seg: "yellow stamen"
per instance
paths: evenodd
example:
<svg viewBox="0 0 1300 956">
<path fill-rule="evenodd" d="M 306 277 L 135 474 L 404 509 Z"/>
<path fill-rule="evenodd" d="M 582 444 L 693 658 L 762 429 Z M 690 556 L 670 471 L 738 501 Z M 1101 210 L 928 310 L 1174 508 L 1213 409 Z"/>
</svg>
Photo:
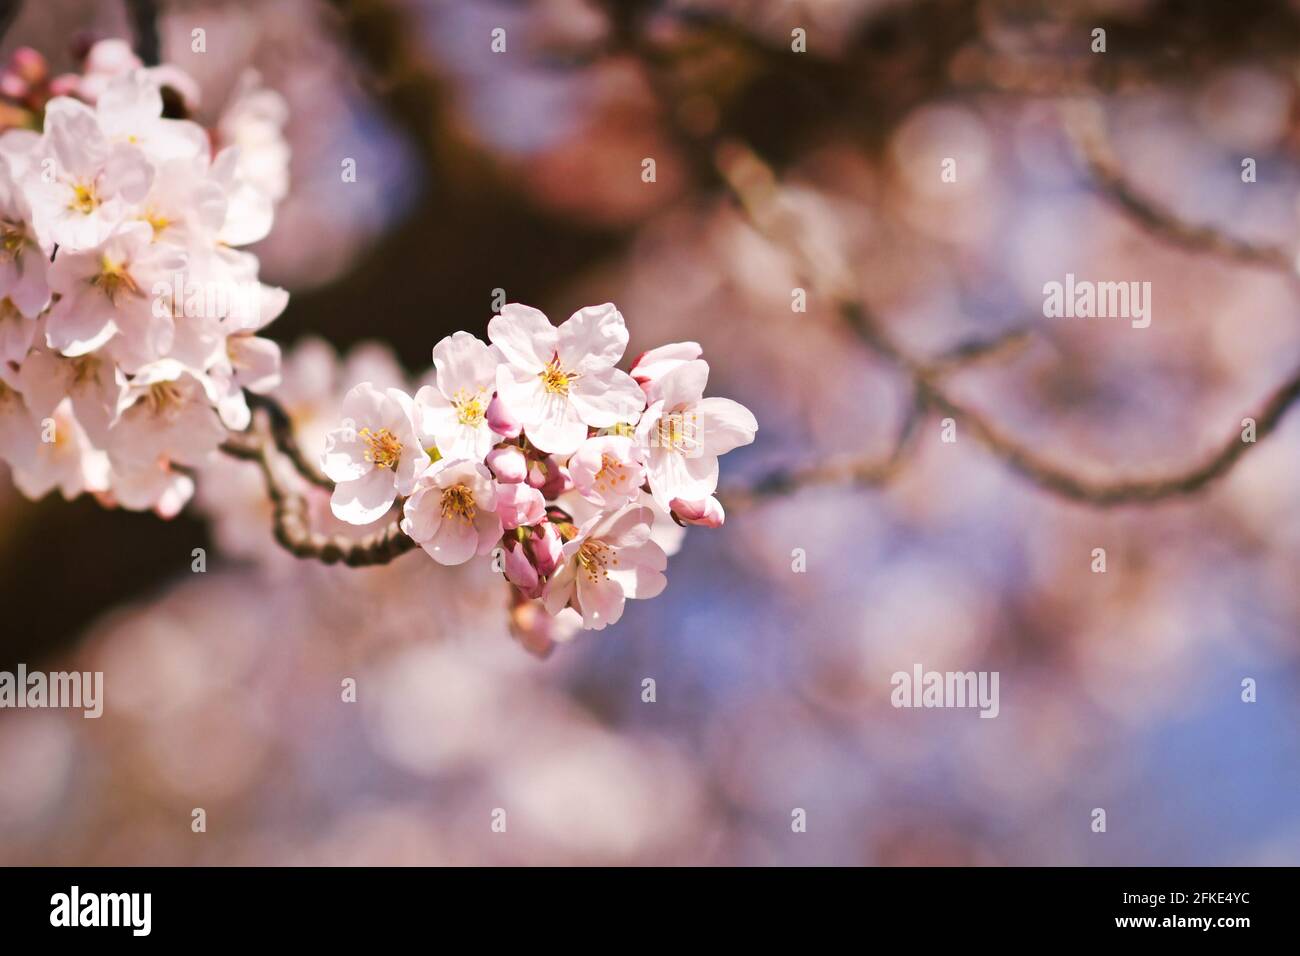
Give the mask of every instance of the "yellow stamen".
<svg viewBox="0 0 1300 956">
<path fill-rule="evenodd" d="M 476 393 L 470 396 L 458 395 L 455 404 L 459 424 L 475 427 L 482 423 L 486 410 L 481 393 Z"/>
<path fill-rule="evenodd" d="M 609 575 L 608 568 L 619 564 L 615 551 L 603 542 L 595 539 L 587 539 L 580 547 L 576 557 L 582 573 L 586 575 L 591 582 L 595 583 L 601 578 L 608 579 Z"/>
<path fill-rule="evenodd" d="M 365 459 L 373 463 L 379 468 L 394 468 L 400 459 L 403 446 L 389 429 L 383 428 L 376 433 L 367 428 L 362 428 L 358 434 L 366 442 L 368 449 L 365 453 Z"/>
<path fill-rule="evenodd" d="M 150 385 L 144 397 L 146 403 L 152 413 L 156 415 L 177 407 L 181 404 L 183 396 L 175 382 L 158 382 Z"/>
<path fill-rule="evenodd" d="M 626 476 L 626 468 L 619 460 L 605 452 L 601 459 L 601 467 L 594 477 L 596 487 L 602 491 L 606 491 L 618 485 Z"/>
<path fill-rule="evenodd" d="M 95 192 L 94 183 L 77 183 L 73 188 L 73 200 L 68 204 L 68 208 L 84 215 L 89 215 L 101 204 Z"/>
<path fill-rule="evenodd" d="M 470 524 L 475 520 L 476 514 L 475 500 L 472 491 L 463 484 L 458 484 L 443 490 L 441 500 L 441 513 L 443 518 L 456 518 Z"/>
<path fill-rule="evenodd" d="M 90 284 L 101 289 L 110 302 L 116 304 L 118 298 L 124 292 L 133 295 L 141 295 L 140 289 L 128 270 L 128 263 L 114 261 L 105 253 L 101 258 L 100 272 L 90 279 Z"/>
<path fill-rule="evenodd" d="M 577 376 L 571 373 L 565 372 L 560 366 L 558 357 L 555 357 L 539 374 L 545 389 L 548 393 L 555 394 L 567 397 L 569 392 L 570 382 Z"/>
</svg>

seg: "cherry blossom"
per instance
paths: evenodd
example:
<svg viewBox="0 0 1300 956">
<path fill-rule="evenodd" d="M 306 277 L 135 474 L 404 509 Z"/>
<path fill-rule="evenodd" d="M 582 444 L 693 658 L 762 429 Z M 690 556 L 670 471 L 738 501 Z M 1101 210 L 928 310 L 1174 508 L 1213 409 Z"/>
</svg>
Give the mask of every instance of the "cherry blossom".
<svg viewBox="0 0 1300 956">
<path fill-rule="evenodd" d="M 427 470 L 420 478 L 413 493 L 405 504 L 401 529 L 413 539 L 438 563 L 446 565 L 461 564 L 475 556 L 489 553 L 501 537 L 502 525 L 497 513 L 497 488 L 484 464 L 466 459 L 443 460 Z"/>
<path fill-rule="evenodd" d="M 29 497 L 91 495 L 103 505 L 175 517 L 202 485 L 200 508 L 216 523 L 217 541 L 254 553 L 274 536 L 293 556 L 336 560 L 346 546 L 387 549 L 355 563 L 372 563 L 418 549 L 443 566 L 490 555 L 506 589 L 511 631 L 526 648 L 541 656 L 582 629 L 601 629 L 620 620 L 627 599 L 652 597 L 664 590 L 667 555 L 678 551 L 687 525 L 719 527 L 724 513 L 716 496 L 719 455 L 753 440 L 758 425 L 743 405 L 703 395 L 709 371 L 697 342 L 678 342 L 651 349 L 620 370 L 630 334 L 613 303 L 579 309 L 558 327 L 529 305 L 508 304 L 486 324 L 487 342 L 465 330 L 443 338 L 432 348 L 432 367 L 408 376 L 385 345 L 356 348 L 341 362 L 327 343 L 308 337 L 285 357 L 268 328 L 287 308 L 290 293 L 262 281 L 258 254 L 243 247 L 267 237 L 288 187 L 287 105 L 250 73 L 243 76 L 212 129 L 164 115 L 164 87 L 191 112 L 200 100 L 198 85 L 174 66 L 145 67 L 124 42 L 108 39 L 92 46 L 80 73 L 48 80 L 43 59 L 12 75 L 23 96 L 21 111 L 0 115 L 0 453 L 19 491 Z M 285 516 L 311 525 L 305 542 L 294 540 Z M 4 128 L 7 115 L 29 128 Z"/>
<path fill-rule="evenodd" d="M 579 310 L 557 328 L 538 310 L 518 304 L 508 304 L 489 322 L 488 335 L 507 360 L 497 372 L 497 391 L 506 408 L 519 420 L 529 441 L 541 450 L 559 455 L 572 454 L 587 436 L 587 427 L 606 428 L 620 423 L 634 423 L 644 406 L 644 397 L 632 377 L 614 367 L 626 348 L 628 335 L 623 317 L 611 303 Z"/>
<path fill-rule="evenodd" d="M 658 381 L 659 397 L 646 411 L 636 429 L 636 436 L 646 458 L 646 469 L 652 494 L 661 507 L 667 508 L 672 499 L 699 500 L 710 496 L 717 489 L 719 470 L 718 457 L 735 448 L 753 442 L 758 424 L 749 409 L 730 399 L 703 397 L 709 370 L 705 360 L 690 360 L 672 369 Z"/>
<path fill-rule="evenodd" d="M 500 353 L 469 333 L 457 332 L 439 341 L 432 351 L 437 384 L 423 387 L 416 393 L 415 402 L 420 411 L 422 432 L 431 439 L 442 456 L 448 458 L 467 458 L 482 461 L 498 440 L 486 418 L 486 413 L 493 396 Z"/>
<path fill-rule="evenodd" d="M 663 574 L 667 559 L 662 549 L 650 540 L 651 511 L 645 507 L 629 506 L 618 511 L 596 516 L 564 545 L 561 563 L 547 584 L 543 600 L 548 612 L 555 614 L 568 605 L 581 614 L 585 629 L 601 629 L 621 619 L 626 598 L 651 598 L 662 592 L 667 582 Z"/>
<path fill-rule="evenodd" d="M 343 426 L 330 432 L 328 445 L 322 459 L 322 470 L 336 485 L 331 501 L 332 510 L 337 517 L 352 524 L 368 524 L 384 516 L 399 495 L 411 495 L 421 473 L 432 461 L 419 441 L 413 419 L 415 407 L 411 398 L 399 389 L 391 388 L 381 391 L 367 382 L 350 389 L 343 403 Z"/>
</svg>

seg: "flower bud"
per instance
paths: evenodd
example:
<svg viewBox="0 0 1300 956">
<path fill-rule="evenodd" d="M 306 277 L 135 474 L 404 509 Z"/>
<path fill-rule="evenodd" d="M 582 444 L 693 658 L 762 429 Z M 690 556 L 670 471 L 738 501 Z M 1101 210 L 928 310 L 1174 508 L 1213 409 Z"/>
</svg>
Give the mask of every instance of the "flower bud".
<svg viewBox="0 0 1300 956">
<path fill-rule="evenodd" d="M 487 455 L 485 461 L 499 482 L 514 484 L 525 481 L 528 474 L 528 466 L 524 454 L 517 446 L 505 445 L 493 449 Z"/>
<path fill-rule="evenodd" d="M 563 541 L 554 524 L 549 521 L 545 521 L 532 528 L 529 544 L 534 564 L 539 574 L 545 577 L 549 577 L 559 562 L 562 554 Z"/>
<path fill-rule="evenodd" d="M 495 432 L 505 438 L 510 439 L 517 438 L 523 427 L 518 420 L 506 407 L 498 396 L 494 396 L 485 413 L 485 418 L 490 428 Z"/>
<path fill-rule="evenodd" d="M 497 485 L 497 512 L 505 530 L 511 530 L 518 527 L 535 525 L 545 518 L 545 502 L 541 492 L 523 483 L 508 483 Z"/>
<path fill-rule="evenodd" d="M 529 468 L 528 484 L 540 491 L 545 499 L 554 500 L 566 491 L 573 487 L 568 472 L 555 457 L 551 456 L 541 461 L 534 461 Z"/>
<path fill-rule="evenodd" d="M 678 498 L 671 500 L 670 505 L 673 516 L 683 523 L 712 528 L 723 526 L 725 518 L 724 508 L 715 497 L 711 496 L 699 501 L 688 501 Z"/>
<path fill-rule="evenodd" d="M 530 560 L 523 545 L 508 535 L 504 542 L 503 569 L 506 578 L 528 598 L 540 597 L 541 589 L 537 571 Z"/>
</svg>

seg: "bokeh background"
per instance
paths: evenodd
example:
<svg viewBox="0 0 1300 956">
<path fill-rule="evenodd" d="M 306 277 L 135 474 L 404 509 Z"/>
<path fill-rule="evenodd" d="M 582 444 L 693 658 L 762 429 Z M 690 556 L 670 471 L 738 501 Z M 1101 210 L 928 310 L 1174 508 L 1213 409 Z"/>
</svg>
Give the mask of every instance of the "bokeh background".
<svg viewBox="0 0 1300 956">
<path fill-rule="evenodd" d="M 254 466 L 223 460 L 204 475 L 199 499 L 175 521 L 102 509 L 91 500 L 26 502 L 0 476 L 0 668 L 103 670 L 107 709 L 99 721 L 62 711 L 0 711 L 0 862 L 8 864 L 1295 864 L 1299 862 L 1300 412 L 1203 494 L 1102 510 L 1028 484 L 966 433 L 947 445 L 930 415 L 898 473 L 873 487 L 827 482 L 734 502 L 723 530 L 688 533 L 661 599 L 631 603 L 622 623 L 534 659 L 509 635 L 504 582 L 483 563 L 444 570 L 417 552 L 383 569 L 349 570 L 298 562 L 275 549 Z M 456 328 L 484 334 L 495 288 L 560 320 L 582 305 L 614 300 L 629 321 L 633 353 L 667 341 L 698 339 L 712 368 L 710 388 L 756 410 L 759 440 L 724 460 L 724 483 L 741 490 L 773 469 L 885 453 L 909 395 L 906 379 L 858 341 L 815 288 L 805 314 L 791 311 L 791 289 L 805 285 L 784 248 L 752 224 L 717 172 L 718 147 L 739 144 L 773 168 L 815 259 L 841 264 L 896 338 L 923 354 L 1026 326 L 1026 346 L 956 374 L 958 393 L 1042 455 L 1086 474 L 1176 471 L 1225 439 L 1300 359 L 1297 283 L 1285 274 L 1174 247 L 1099 196 L 1064 130 L 1056 94 L 1066 87 L 1104 109 L 1117 158 L 1132 185 L 1189 220 L 1288 248 L 1300 237 L 1300 5 L 1288 3 L 807 0 L 204 2 L 162 2 L 163 55 L 198 78 L 211 117 L 248 66 L 288 100 L 292 182 L 271 236 L 257 248 L 265 279 L 291 289 L 290 309 L 269 330 L 286 348 L 285 401 L 312 449 L 350 384 L 413 381 L 428 369 L 432 344 Z M 2 48 L 33 45 L 66 69 L 81 38 L 131 35 L 126 12 L 113 2 L 26 2 Z M 1153 324 L 1042 318 L 1042 285 L 1065 277 L 1153 283 Z M 924 668 L 1000 672 L 1001 714 L 891 708 L 890 674 Z M 1093 28 L 1107 29 L 1107 53 L 1090 52 Z M 206 29 L 207 53 L 189 52 L 194 27 Z M 194 547 L 208 549 L 207 572 L 190 571 Z M 943 158 L 957 158 L 957 182 L 940 181 Z M 357 679 L 358 702 L 340 700 L 344 677 Z M 1257 182 L 1241 181 L 1242 157 L 1257 160 Z M 207 833 L 190 832 L 194 807 L 206 809 Z M 807 810 L 807 833 L 791 832 L 792 809 Z M 507 52 L 490 52 L 495 27 L 506 28 Z M 1107 573 L 1090 571 L 1096 547 L 1107 549 Z M 1245 677 L 1258 682 L 1258 702 L 1240 700 Z M 1107 810 L 1107 833 L 1089 829 L 1096 807 Z M 507 810 L 507 833 L 491 832 L 494 809 Z M 356 159 L 357 182 L 341 182 L 343 159 Z M 792 29 L 806 30 L 807 52 L 791 51 Z"/>
</svg>

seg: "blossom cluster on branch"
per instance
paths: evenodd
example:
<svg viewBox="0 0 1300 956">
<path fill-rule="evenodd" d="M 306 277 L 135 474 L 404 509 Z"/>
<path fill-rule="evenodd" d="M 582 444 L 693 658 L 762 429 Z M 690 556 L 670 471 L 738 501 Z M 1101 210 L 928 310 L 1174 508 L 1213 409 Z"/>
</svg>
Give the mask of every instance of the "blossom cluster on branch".
<svg viewBox="0 0 1300 956">
<path fill-rule="evenodd" d="M 246 392 L 269 392 L 279 381 L 280 349 L 258 333 L 287 305 L 287 292 L 260 282 L 258 257 L 240 248 L 267 236 L 276 203 L 286 192 L 288 148 L 282 135 L 285 103 L 248 75 L 212 129 L 187 119 L 198 107 L 199 90 L 189 77 L 172 66 L 145 67 L 124 41 L 107 39 L 89 48 L 81 74 L 51 77 L 39 53 L 20 49 L 0 78 L 0 439 L 0 459 L 9 463 L 18 489 L 36 499 L 57 487 L 67 499 L 89 492 L 106 504 L 174 516 L 194 492 L 192 470 L 212 458 L 231 430 L 243 430 L 251 421 Z"/>
<path fill-rule="evenodd" d="M 402 497 L 401 530 L 440 564 L 451 565 L 492 554 L 521 601 L 540 601 L 548 614 L 588 629 L 601 629 L 621 618 L 626 599 L 655 597 L 665 586 L 666 552 L 654 538 L 656 525 L 672 522 L 718 527 L 724 514 L 716 497 L 720 455 L 753 440 L 758 424 L 748 409 L 729 399 L 704 396 L 709 369 L 696 342 L 673 343 L 640 355 L 627 373 L 617 368 L 629 340 L 624 318 L 611 303 L 582 309 L 556 328 L 538 309 L 508 303 L 488 324 L 489 344 L 464 331 L 444 338 L 433 348 L 434 380 L 411 395 L 397 388 L 380 389 L 367 382 L 350 389 L 343 403 L 343 424 L 330 433 L 320 467 L 335 485 L 330 505 L 335 517 L 358 526 L 381 521 Z"/>
<path fill-rule="evenodd" d="M 208 478 L 218 450 L 262 464 L 280 543 L 296 555 L 359 565 L 384 562 L 418 546 L 444 566 L 491 554 L 513 590 L 512 620 L 546 615 L 555 625 L 521 628 L 548 641 L 619 621 L 627 598 L 650 598 L 664 590 L 667 555 L 680 544 L 680 525 L 720 526 L 718 456 L 754 440 L 757 420 L 738 402 L 704 395 L 709 369 L 696 342 L 673 343 L 643 354 L 625 371 L 617 368 L 630 338 L 623 317 L 612 304 L 582 309 L 557 328 L 539 310 L 509 303 L 488 323 L 489 344 L 461 331 L 434 346 L 432 371 L 415 393 L 362 381 L 342 399 L 342 425 L 329 433 L 318 476 L 292 434 L 293 420 L 271 397 L 260 402 L 275 422 L 255 428 L 249 394 L 271 396 L 281 381 L 281 350 L 259 333 L 287 306 L 287 292 L 260 282 L 257 255 L 239 249 L 266 236 L 288 183 L 283 100 L 247 80 L 212 130 L 191 121 L 199 95 L 193 80 L 171 66 L 145 67 L 122 41 L 102 41 L 88 51 L 82 73 L 52 78 L 38 53 L 22 49 L 0 79 L 0 452 L 22 493 L 37 499 L 57 487 L 66 498 L 92 493 L 104 504 L 174 516 L 193 495 L 195 476 Z M 311 529 L 308 498 L 285 482 L 273 460 L 284 453 L 308 482 L 329 489 L 332 515 L 353 527 L 380 523 L 399 505 L 402 517 L 368 537 L 325 536 Z"/>
</svg>

